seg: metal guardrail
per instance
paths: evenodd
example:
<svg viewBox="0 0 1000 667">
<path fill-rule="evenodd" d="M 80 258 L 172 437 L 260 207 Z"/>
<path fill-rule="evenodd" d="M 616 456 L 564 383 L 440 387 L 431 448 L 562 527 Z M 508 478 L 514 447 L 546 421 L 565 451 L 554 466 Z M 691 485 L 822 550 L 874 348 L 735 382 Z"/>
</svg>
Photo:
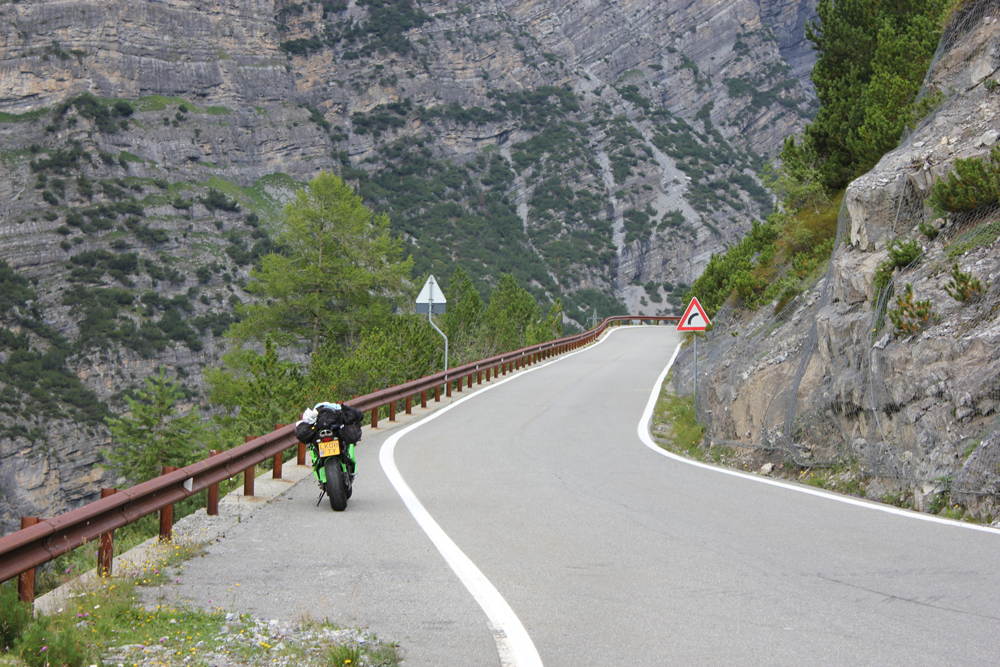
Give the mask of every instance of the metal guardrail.
<svg viewBox="0 0 1000 667">
<path fill-rule="evenodd" d="M 151 513 L 162 510 L 203 490 L 208 489 L 298 445 L 293 426 L 288 425 L 229 450 L 100 499 L 50 519 L 42 519 L 35 524 L 0 538 L 0 583 L 14 578 L 81 546 L 92 542 Z M 605 320 L 595 328 L 577 335 L 524 348 L 467 364 L 416 380 L 348 400 L 346 404 L 371 414 L 371 425 L 377 429 L 379 410 L 389 405 L 389 421 L 394 419 L 396 403 L 421 394 L 425 403 L 427 390 L 439 391 L 444 385 L 449 396 L 453 382 L 459 391 L 466 380 L 471 388 L 474 374 L 481 383 L 481 375 L 485 370 L 489 381 L 491 371 L 494 377 L 581 347 L 592 342 L 612 324 L 630 324 L 634 322 L 676 322 L 681 318 L 674 316 L 616 316 Z"/>
</svg>

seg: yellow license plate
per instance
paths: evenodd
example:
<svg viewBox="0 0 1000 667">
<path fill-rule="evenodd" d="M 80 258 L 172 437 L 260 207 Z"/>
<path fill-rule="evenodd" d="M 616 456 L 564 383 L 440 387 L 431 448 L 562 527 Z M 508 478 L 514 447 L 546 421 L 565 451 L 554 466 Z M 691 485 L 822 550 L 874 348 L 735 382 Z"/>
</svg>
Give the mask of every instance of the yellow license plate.
<svg viewBox="0 0 1000 667">
<path fill-rule="evenodd" d="M 318 444 L 320 456 L 323 457 L 335 456 L 340 454 L 340 449 L 339 440 L 335 439 L 327 442 L 319 442 Z"/>
</svg>

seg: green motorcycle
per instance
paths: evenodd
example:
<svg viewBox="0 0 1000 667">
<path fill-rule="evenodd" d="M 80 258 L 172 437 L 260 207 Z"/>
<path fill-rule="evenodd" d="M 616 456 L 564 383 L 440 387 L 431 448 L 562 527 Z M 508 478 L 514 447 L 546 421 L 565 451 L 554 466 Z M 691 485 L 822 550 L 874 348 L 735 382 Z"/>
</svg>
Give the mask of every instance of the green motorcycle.
<svg viewBox="0 0 1000 667">
<path fill-rule="evenodd" d="M 352 495 L 356 459 L 354 453 L 354 443 L 344 445 L 332 428 L 320 431 L 316 440 L 308 445 L 312 460 L 313 473 L 319 484 L 321 490 L 317 505 L 322 501 L 324 495 L 328 496 L 331 508 L 335 511 L 342 511 L 346 509 L 347 501 Z"/>
<path fill-rule="evenodd" d="M 324 495 L 329 497 L 331 508 L 335 511 L 343 511 L 352 494 L 356 463 L 354 449 L 362 434 L 361 425 L 363 413 L 350 406 L 323 402 L 304 412 L 302 421 L 296 424 L 295 433 L 300 442 L 306 444 L 310 454 L 313 473 L 321 489 L 317 505 L 322 501 Z"/>
</svg>

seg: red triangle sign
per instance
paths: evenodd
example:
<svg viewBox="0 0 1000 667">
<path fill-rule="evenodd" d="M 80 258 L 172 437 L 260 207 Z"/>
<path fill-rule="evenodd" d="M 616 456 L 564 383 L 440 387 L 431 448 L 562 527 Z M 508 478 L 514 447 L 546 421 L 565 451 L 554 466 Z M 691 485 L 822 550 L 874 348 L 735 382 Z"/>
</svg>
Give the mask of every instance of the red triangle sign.
<svg viewBox="0 0 1000 667">
<path fill-rule="evenodd" d="M 697 298 L 693 297 L 677 326 L 677 331 L 683 332 L 696 331 L 704 331 L 711 323 L 708 317 Z"/>
</svg>

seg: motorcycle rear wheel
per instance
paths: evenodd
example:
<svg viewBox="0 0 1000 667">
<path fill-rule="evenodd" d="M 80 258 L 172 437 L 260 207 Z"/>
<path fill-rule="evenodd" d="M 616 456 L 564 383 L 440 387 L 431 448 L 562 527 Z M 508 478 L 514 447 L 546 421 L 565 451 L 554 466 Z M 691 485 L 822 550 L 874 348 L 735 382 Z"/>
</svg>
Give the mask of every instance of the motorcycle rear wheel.
<svg viewBox="0 0 1000 667">
<path fill-rule="evenodd" d="M 326 479 L 326 491 L 330 501 L 331 508 L 335 511 L 343 511 L 346 509 L 347 501 L 346 491 L 343 480 L 343 471 L 340 461 L 335 457 L 331 457 L 324 462 L 325 475 Z"/>
</svg>

